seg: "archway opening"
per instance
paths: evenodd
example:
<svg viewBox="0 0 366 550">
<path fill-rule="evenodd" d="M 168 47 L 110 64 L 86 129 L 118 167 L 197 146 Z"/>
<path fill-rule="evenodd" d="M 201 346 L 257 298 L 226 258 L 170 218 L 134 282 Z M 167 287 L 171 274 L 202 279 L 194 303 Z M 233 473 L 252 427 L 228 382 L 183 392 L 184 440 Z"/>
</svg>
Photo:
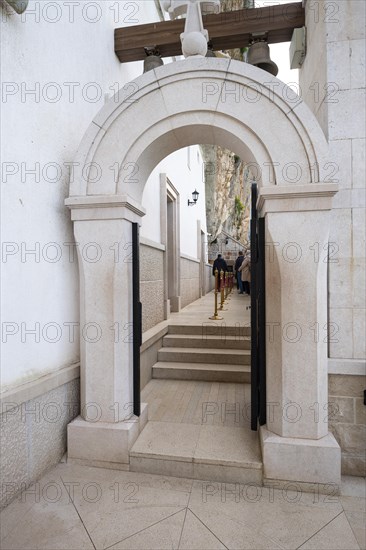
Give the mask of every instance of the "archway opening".
<svg viewBox="0 0 366 550">
<path fill-rule="evenodd" d="M 213 289 L 214 281 L 208 274 L 208 266 L 212 265 L 218 254 L 222 255 L 228 264 L 230 272 L 234 272 L 235 263 L 240 251 L 249 251 L 250 240 L 251 186 L 254 179 L 251 167 L 235 153 L 218 145 L 194 145 L 182 148 L 169 155 L 152 170 L 147 179 L 142 197 L 142 206 L 146 212 L 141 221 L 141 238 L 161 244 L 165 248 L 160 254 L 165 272 L 157 268 L 156 272 L 165 280 L 165 307 L 159 306 L 160 321 L 171 312 L 176 312 Z M 201 264 L 190 284 L 185 279 L 189 278 L 180 265 L 181 254 L 184 258 L 183 265 L 191 258 Z M 149 321 L 145 314 L 143 324 L 144 330 L 150 329 L 157 320 L 157 310 Z M 147 298 L 143 280 L 142 289 L 146 312 L 152 313 L 153 307 L 147 305 Z M 198 194 L 196 201 L 192 195 L 196 190 Z M 146 267 L 142 266 L 142 278 Z"/>
<path fill-rule="evenodd" d="M 196 143 L 219 144 L 231 150 L 248 163 L 252 162 L 261 169 L 256 178 L 261 187 L 258 204 L 272 243 L 295 240 L 304 251 L 300 264 L 291 265 L 275 251 L 276 271 L 266 281 L 266 285 L 289 285 L 278 300 L 271 300 L 266 304 L 271 323 L 287 323 L 296 315 L 297 323 L 305 326 L 311 316 L 321 324 L 326 322 L 326 280 L 323 265 L 309 263 L 309 243 L 321 241 L 320 246 L 325 245 L 329 229 L 328 213 L 336 190 L 334 185 L 324 183 L 327 167 L 327 142 L 315 118 L 301 100 L 281 82 L 250 65 L 230 60 L 191 59 L 153 70 L 135 81 L 134 90 L 111 100 L 93 121 L 78 154 L 67 204 L 72 209 L 76 240 L 81 244 L 100 239 L 107 251 L 115 240 L 126 243 L 131 232 L 131 225 L 139 224 L 145 213 L 141 203 L 148 176 L 161 160 L 172 152 Z M 297 439 L 305 440 L 311 456 L 318 448 L 318 440 L 328 434 L 327 424 L 316 422 L 306 406 L 308 402 L 327 403 L 326 366 L 327 348 L 321 341 L 313 342 L 308 339 L 294 342 L 285 340 L 272 342 L 267 354 L 268 371 L 271 375 L 269 400 L 280 403 L 264 435 L 263 445 L 276 455 L 277 437 L 295 439 L 284 443 L 293 446 L 295 458 L 298 448 Z M 131 402 L 132 388 L 133 340 L 107 337 L 95 343 L 82 342 L 82 400 L 101 403 L 101 422 L 117 424 L 119 433 L 129 432 L 124 450 L 128 456 L 133 430 L 125 423 L 124 404 Z M 110 326 L 130 327 L 133 307 L 128 285 L 132 277 L 131 265 L 126 262 L 116 265 L 106 254 L 100 263 L 92 268 L 80 257 L 81 320 L 98 319 L 107 334 Z M 297 423 L 286 422 L 281 410 L 290 400 L 297 403 L 304 413 Z M 102 175 L 101 179 L 85 177 L 85 168 L 94 163 Z M 304 304 L 291 282 L 302 279 L 302 294 L 306 294 L 308 300 Z M 295 460 L 291 463 L 296 480 L 303 480 L 302 470 Z M 305 351 L 307 368 L 299 369 L 296 361 Z M 112 437 L 110 431 L 100 426 L 107 447 Z M 91 452 L 95 460 L 101 460 L 99 451 L 94 446 Z M 304 481 L 318 479 L 315 469 Z M 276 469 L 270 478 L 281 478 Z"/>
</svg>

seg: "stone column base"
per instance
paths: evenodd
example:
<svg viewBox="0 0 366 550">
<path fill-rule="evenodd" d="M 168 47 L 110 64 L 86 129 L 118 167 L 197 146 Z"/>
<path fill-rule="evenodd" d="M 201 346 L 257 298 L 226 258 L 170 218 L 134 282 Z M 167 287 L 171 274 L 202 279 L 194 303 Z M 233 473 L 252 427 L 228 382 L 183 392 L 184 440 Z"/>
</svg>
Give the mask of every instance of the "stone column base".
<svg viewBox="0 0 366 550">
<path fill-rule="evenodd" d="M 170 298 L 171 306 L 171 311 L 174 312 L 179 312 L 181 308 L 181 297 L 179 296 L 174 296 Z"/>
<path fill-rule="evenodd" d="M 145 403 L 141 405 L 141 414 L 140 418 L 133 416 L 130 420 L 118 423 L 92 422 L 85 421 L 80 415 L 68 424 L 67 435 L 68 443 L 67 448 L 68 460 L 106 468 L 114 467 L 118 469 L 124 469 L 123 465 L 127 466 L 129 463 L 129 451 L 135 442 L 140 433 L 146 425 L 148 417 L 148 407 Z"/>
<path fill-rule="evenodd" d="M 341 450 L 332 433 L 318 440 L 280 437 L 263 426 L 260 429 L 260 438 L 262 451 L 265 485 L 273 485 L 279 488 L 290 482 L 306 492 L 313 492 L 315 488 L 318 492 L 330 494 L 339 494 L 341 479 Z"/>
<path fill-rule="evenodd" d="M 171 302 L 169 299 L 164 301 L 164 319 L 166 320 L 170 318 L 171 308 Z"/>
</svg>

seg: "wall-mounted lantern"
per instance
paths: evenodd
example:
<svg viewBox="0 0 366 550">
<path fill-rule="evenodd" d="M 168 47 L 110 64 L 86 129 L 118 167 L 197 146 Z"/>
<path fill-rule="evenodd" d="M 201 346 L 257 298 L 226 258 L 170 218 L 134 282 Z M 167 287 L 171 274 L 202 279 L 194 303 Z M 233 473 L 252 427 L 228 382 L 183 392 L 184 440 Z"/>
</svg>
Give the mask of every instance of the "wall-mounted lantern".
<svg viewBox="0 0 366 550">
<path fill-rule="evenodd" d="M 199 194 L 199 193 L 196 189 L 192 194 L 193 201 L 190 201 L 188 198 L 188 206 L 192 206 L 196 204 L 198 200 Z"/>
</svg>

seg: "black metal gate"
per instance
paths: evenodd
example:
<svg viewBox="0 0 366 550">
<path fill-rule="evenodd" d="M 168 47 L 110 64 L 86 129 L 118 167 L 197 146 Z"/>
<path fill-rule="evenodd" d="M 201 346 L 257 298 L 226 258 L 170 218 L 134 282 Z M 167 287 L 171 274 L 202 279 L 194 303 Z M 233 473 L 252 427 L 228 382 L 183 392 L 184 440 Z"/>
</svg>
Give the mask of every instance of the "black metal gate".
<svg viewBox="0 0 366 550">
<path fill-rule="evenodd" d="M 258 218 L 257 205 L 257 199 L 258 195 L 257 184 L 252 184 L 252 214 L 250 230 L 251 236 L 251 430 L 257 431 L 258 425 L 264 425 L 266 422 L 266 330 L 265 307 L 265 222 L 264 218 Z"/>
<path fill-rule="evenodd" d="M 132 290 L 133 296 L 133 401 L 133 411 L 136 416 L 140 416 L 141 412 L 140 381 L 140 350 L 142 342 L 142 305 L 140 301 L 140 271 L 139 248 L 139 227 L 138 223 L 132 223 L 132 270 L 133 286 Z"/>
</svg>

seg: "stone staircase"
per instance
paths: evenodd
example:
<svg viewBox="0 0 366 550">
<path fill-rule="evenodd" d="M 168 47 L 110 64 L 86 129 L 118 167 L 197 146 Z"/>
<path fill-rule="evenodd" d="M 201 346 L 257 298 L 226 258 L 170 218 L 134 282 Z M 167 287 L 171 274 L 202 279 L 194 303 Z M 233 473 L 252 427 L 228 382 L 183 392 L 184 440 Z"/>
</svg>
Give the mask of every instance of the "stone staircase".
<svg viewBox="0 0 366 550">
<path fill-rule="evenodd" d="M 149 405 L 149 421 L 130 451 L 130 471 L 204 480 L 232 483 L 249 483 L 262 484 L 262 460 L 258 434 L 250 430 L 249 418 L 240 413 L 250 410 L 250 389 L 246 384 L 250 384 L 250 328 L 237 326 L 217 326 L 213 322 L 211 326 L 175 324 L 169 326 L 169 331 L 163 340 L 163 346 L 158 353 L 158 361 L 153 367 L 153 378 L 144 389 L 143 398 Z M 218 413 L 207 416 L 201 413 L 207 406 Z M 220 415 L 227 405 L 227 420 L 223 421 Z M 239 416 L 233 420 L 232 413 L 238 406 Z"/>
<path fill-rule="evenodd" d="M 153 378 L 162 379 L 185 380 L 193 380 L 225 382 L 250 383 L 250 327 L 228 327 L 177 325 L 170 325 L 168 335 L 163 338 L 163 346 L 158 353 L 158 361 L 153 367 Z"/>
</svg>

